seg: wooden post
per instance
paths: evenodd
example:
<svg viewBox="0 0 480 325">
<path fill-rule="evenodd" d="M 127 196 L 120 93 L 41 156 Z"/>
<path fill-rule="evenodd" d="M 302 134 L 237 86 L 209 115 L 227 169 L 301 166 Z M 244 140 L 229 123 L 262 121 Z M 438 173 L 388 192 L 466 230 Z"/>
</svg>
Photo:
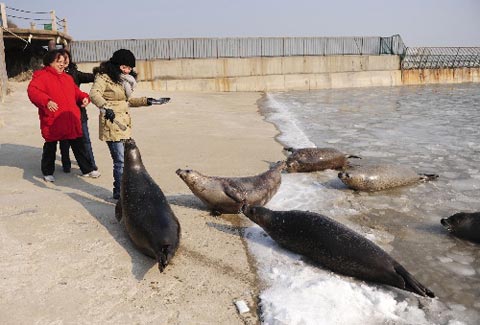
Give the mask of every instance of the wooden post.
<svg viewBox="0 0 480 325">
<path fill-rule="evenodd" d="M 57 31 L 57 27 L 56 20 L 55 10 L 52 10 L 50 13 L 51 18 L 52 30 L 53 31 Z"/>
<path fill-rule="evenodd" d="M 0 17 L 2 22 L 2 26 L 5 28 L 8 28 L 7 19 L 6 11 L 6 7 L 5 3 L 0 3 Z"/>
<path fill-rule="evenodd" d="M 68 34 L 67 23 L 67 19 L 65 18 L 62 20 L 63 24 L 63 33 Z"/>
<path fill-rule="evenodd" d="M 1 27 L 0 30 L 0 101 L 3 103 L 7 94 L 7 86 L 8 78 L 6 69 L 5 52 L 3 33 L 3 29 Z"/>
</svg>

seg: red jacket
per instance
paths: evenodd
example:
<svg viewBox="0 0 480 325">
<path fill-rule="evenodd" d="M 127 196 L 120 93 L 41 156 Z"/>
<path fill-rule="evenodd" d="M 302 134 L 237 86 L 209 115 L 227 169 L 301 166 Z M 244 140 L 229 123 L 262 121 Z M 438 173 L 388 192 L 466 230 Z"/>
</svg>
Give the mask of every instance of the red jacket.
<svg viewBox="0 0 480 325">
<path fill-rule="evenodd" d="M 40 70 L 35 71 L 27 89 L 28 95 L 30 100 L 38 109 L 42 137 L 48 142 L 69 139 L 75 139 L 82 136 L 82 129 L 80 115 L 80 111 L 77 106 L 81 106 L 83 98 L 89 98 L 87 93 L 82 92 L 74 82 L 72 77 L 66 73 L 58 73 L 54 68 L 47 66 Z M 54 112 L 48 111 L 47 104 L 51 100 L 58 104 L 58 110 Z"/>
</svg>

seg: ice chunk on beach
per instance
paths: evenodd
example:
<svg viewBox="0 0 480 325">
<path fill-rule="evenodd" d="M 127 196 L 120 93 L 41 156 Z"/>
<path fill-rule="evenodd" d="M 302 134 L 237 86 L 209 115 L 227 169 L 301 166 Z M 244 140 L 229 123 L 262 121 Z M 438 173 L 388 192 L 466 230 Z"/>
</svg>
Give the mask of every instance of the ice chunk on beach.
<svg viewBox="0 0 480 325">
<path fill-rule="evenodd" d="M 474 268 L 469 265 L 465 265 L 453 262 L 451 263 L 446 263 L 444 264 L 447 269 L 459 275 L 464 276 L 472 276 L 476 274 L 476 272 Z"/>
</svg>

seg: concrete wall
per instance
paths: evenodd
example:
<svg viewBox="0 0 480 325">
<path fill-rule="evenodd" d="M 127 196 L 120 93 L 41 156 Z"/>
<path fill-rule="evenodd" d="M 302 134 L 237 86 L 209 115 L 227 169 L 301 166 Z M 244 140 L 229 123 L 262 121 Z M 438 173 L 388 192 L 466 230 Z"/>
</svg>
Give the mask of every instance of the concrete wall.
<svg viewBox="0 0 480 325">
<path fill-rule="evenodd" d="M 427 69 L 405 70 L 402 71 L 402 84 L 406 85 L 429 84 L 452 83 L 475 82 L 480 82 L 480 68 L 456 68 L 454 69 Z"/>
<path fill-rule="evenodd" d="M 304 90 L 334 88 L 384 86 L 395 86 L 406 84 L 425 83 L 432 79 L 429 72 L 424 72 L 416 76 L 414 72 L 403 73 L 400 69 L 400 57 L 395 55 L 367 56 L 347 55 L 349 56 L 312 56 L 278 57 L 232 58 L 206 59 L 190 59 L 137 61 L 138 80 L 141 87 L 164 91 L 265 91 Z M 456 80 L 473 79 L 478 80 L 478 70 L 476 74 L 464 72 L 461 76 L 456 72 L 451 78 Z M 100 63 L 78 63 L 79 71 L 90 71 Z M 449 73 L 445 73 L 447 80 Z"/>
</svg>

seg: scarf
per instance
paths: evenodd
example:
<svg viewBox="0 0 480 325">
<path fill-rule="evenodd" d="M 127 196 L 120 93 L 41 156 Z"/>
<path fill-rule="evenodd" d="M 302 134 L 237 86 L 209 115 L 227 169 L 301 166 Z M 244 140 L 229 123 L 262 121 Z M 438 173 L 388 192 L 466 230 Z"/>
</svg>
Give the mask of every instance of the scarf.
<svg viewBox="0 0 480 325">
<path fill-rule="evenodd" d="M 135 79 L 132 75 L 128 74 L 123 74 L 123 72 L 120 76 L 120 82 L 124 88 L 126 95 L 126 96 L 128 100 L 131 96 L 133 91 L 137 84 L 136 80 Z"/>
</svg>

